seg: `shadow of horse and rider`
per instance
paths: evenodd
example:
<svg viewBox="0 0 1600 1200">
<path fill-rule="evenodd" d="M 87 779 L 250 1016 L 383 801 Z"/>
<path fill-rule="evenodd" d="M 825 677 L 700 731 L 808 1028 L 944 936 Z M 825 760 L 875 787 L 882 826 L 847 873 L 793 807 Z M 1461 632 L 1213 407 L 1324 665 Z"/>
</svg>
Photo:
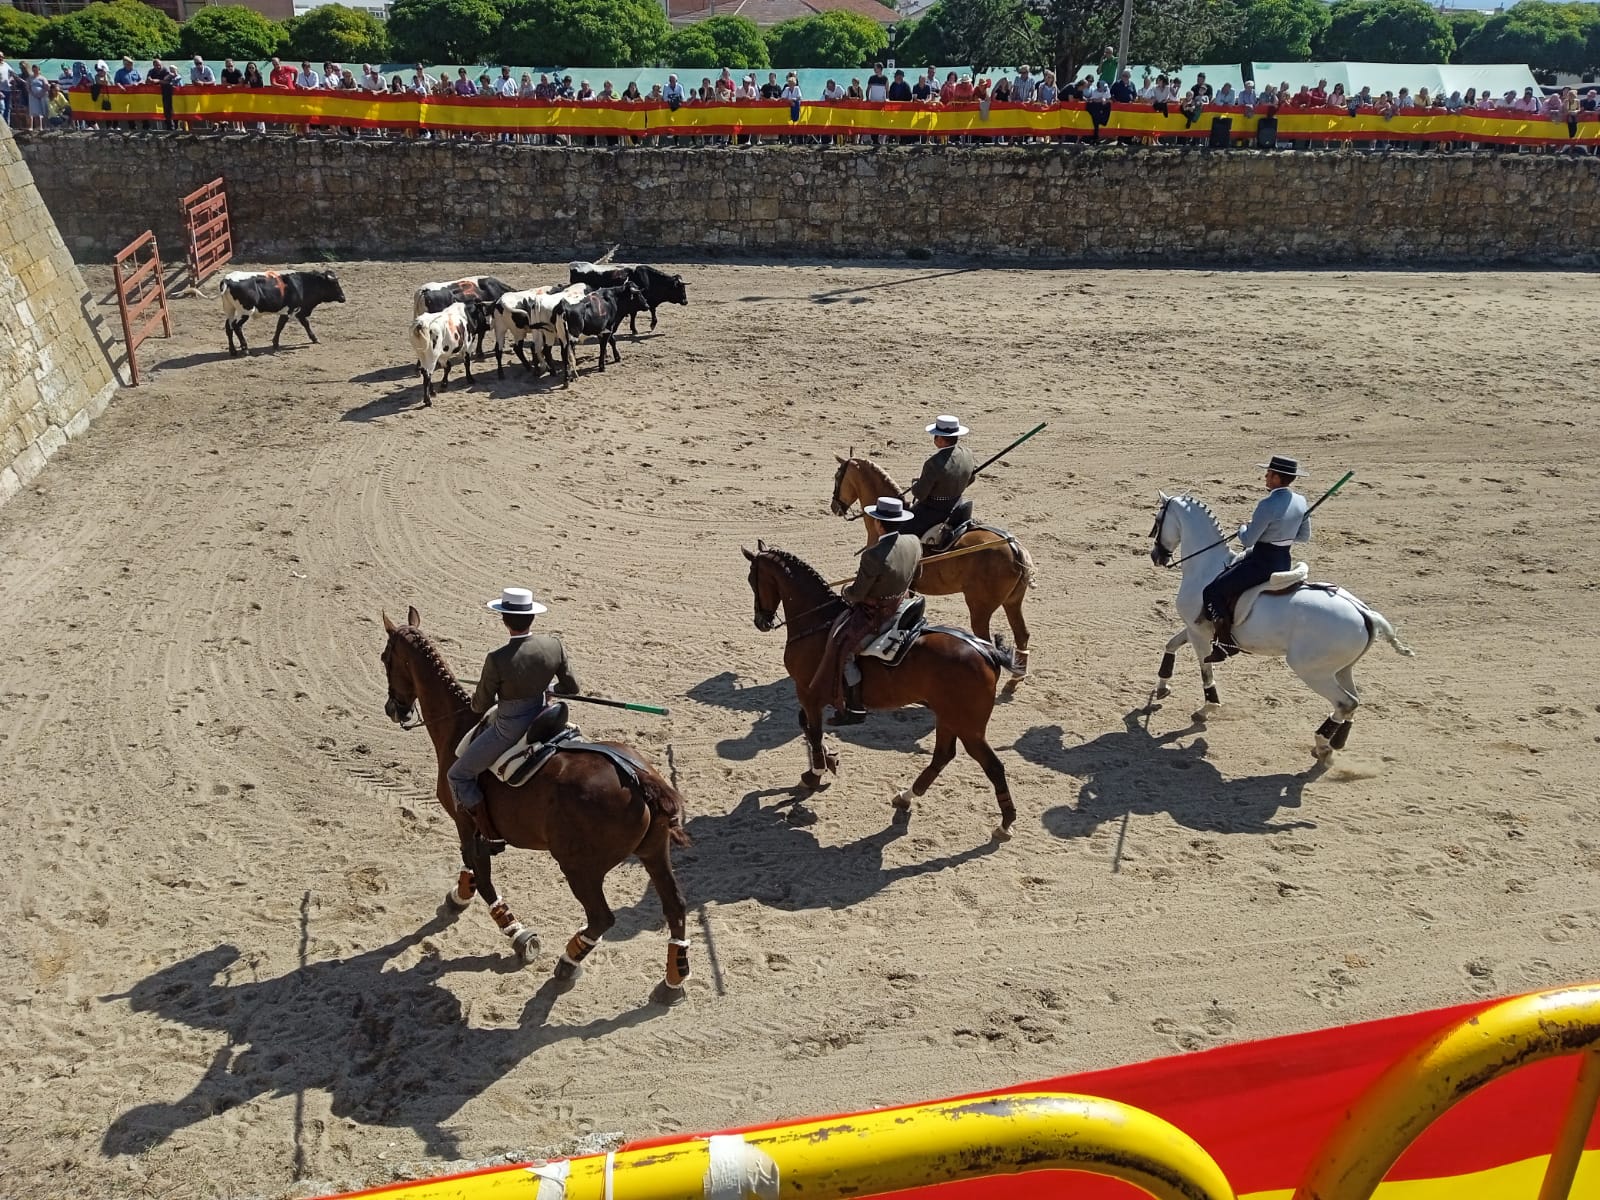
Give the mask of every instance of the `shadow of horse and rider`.
<svg viewBox="0 0 1600 1200">
<path fill-rule="evenodd" d="M 609 1017 L 568 1025 L 551 1022 L 553 1008 L 567 986 L 547 977 L 508 1026 L 476 1027 L 447 983 L 451 974 L 521 971 L 517 958 L 499 951 L 444 959 L 429 940 L 458 919 L 444 910 L 417 930 L 367 952 L 308 964 L 276 978 L 241 980 L 240 951 L 226 943 L 160 969 L 119 995 L 105 997 L 178 1024 L 225 1035 L 226 1043 L 185 1097 L 139 1105 L 116 1117 L 101 1144 L 107 1155 L 142 1153 L 189 1127 L 243 1103 L 315 1089 L 328 1093 L 332 1115 L 368 1125 L 411 1128 L 434 1158 L 458 1159 L 461 1150 L 449 1124 L 460 1109 L 540 1049 L 571 1038 L 592 1039 L 660 1017 L 669 1011 L 648 1001 Z M 1052 807 L 1040 816 L 1045 830 L 1059 838 L 1082 838 L 1128 814 L 1167 814 L 1181 826 L 1206 832 L 1256 834 L 1315 827 L 1309 821 L 1276 819 L 1280 810 L 1299 807 L 1304 786 L 1321 770 L 1228 780 L 1207 759 L 1204 738 L 1177 744 L 1204 725 L 1154 735 L 1146 728 L 1150 709 L 1125 713 L 1123 728 L 1074 744 L 1059 726 L 1034 726 L 1012 748 L 1026 761 L 1082 780 L 1075 804 Z M 883 829 L 845 843 L 825 846 L 807 827 L 814 819 L 799 787 L 750 791 L 730 812 L 692 816 L 686 825 L 696 848 L 680 862 L 690 905 L 730 905 L 747 899 L 784 912 L 850 908 L 909 878 L 959 867 L 1001 851 L 1005 843 L 987 839 L 958 851 L 885 866 L 888 849 L 909 833 L 909 814 L 897 811 Z M 782 683 L 739 688 L 729 675 L 718 675 L 690 691 L 701 701 L 759 715 L 747 735 L 717 750 L 743 758 L 791 740 L 798 732 L 792 690 Z M 921 710 L 848 732 L 913 754 L 932 724 Z M 647 886 L 639 901 L 619 910 L 608 940 L 623 940 L 660 927 L 661 909 Z M 415 964 L 395 970 L 392 960 L 421 948 Z"/>
</svg>

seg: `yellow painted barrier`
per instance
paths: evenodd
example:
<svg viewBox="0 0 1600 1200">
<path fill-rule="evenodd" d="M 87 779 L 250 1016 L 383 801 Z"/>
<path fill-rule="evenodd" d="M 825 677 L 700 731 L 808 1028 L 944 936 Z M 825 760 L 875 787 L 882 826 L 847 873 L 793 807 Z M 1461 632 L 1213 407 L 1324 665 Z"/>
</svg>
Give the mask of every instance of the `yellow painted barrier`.
<svg viewBox="0 0 1600 1200">
<path fill-rule="evenodd" d="M 906 1108 L 687 1141 L 510 1170 L 399 1185 L 369 1194 L 408 1200 L 774 1200 L 782 1194 L 824 1200 L 859 1197 L 952 1181 L 1044 1170 L 1080 1171 L 1122 1179 L 1159 1200 L 1236 1200 L 1221 1169 L 1198 1143 L 1174 1126 L 1142 1110 L 1103 1099 L 1061 1094 L 1024 1093 Z"/>
<path fill-rule="evenodd" d="M 1388 1171 L 1426 1127 L 1467 1094 L 1520 1067 L 1551 1057 L 1582 1054 L 1580 1070 L 1540 1188 L 1539 1200 L 1564 1200 L 1568 1198 L 1600 1096 L 1600 983 L 1533 994 L 1493 1006 L 1416 1048 L 1392 1065 L 1349 1110 L 1343 1123 L 1315 1158 L 1293 1200 L 1370 1200 Z"/>
</svg>

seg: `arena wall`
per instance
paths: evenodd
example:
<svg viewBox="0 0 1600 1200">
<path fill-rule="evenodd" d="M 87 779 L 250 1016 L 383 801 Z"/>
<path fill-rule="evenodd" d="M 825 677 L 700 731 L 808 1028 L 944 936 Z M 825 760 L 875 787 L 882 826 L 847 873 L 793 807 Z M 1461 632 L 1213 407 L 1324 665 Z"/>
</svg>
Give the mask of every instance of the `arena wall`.
<svg viewBox="0 0 1600 1200">
<path fill-rule="evenodd" d="M 110 362 L 92 328 L 85 302 L 86 286 L 42 199 L 31 174 L 9 131 L 0 126 L 0 504 L 11 497 L 37 475 L 49 457 L 69 439 L 80 435 L 108 404 L 118 385 Z"/>
<path fill-rule="evenodd" d="M 22 144 L 47 203 L 75 254 L 102 258 L 149 225 L 173 255 L 179 243 L 177 197 L 221 173 L 226 176 L 241 259 L 295 261 L 316 257 L 543 258 L 589 257 L 621 242 L 625 254 L 676 253 L 847 258 L 958 256 L 1129 264 L 1590 265 L 1600 259 L 1600 159 L 1556 154 L 1287 152 L 1130 147 L 827 147 L 563 149 L 476 142 L 169 135 L 35 134 Z"/>
</svg>

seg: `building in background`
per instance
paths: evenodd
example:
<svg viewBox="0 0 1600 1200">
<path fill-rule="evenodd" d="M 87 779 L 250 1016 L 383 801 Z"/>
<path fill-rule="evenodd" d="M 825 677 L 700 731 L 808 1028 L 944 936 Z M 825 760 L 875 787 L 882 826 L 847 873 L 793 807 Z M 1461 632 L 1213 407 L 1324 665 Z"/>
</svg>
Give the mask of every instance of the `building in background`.
<svg viewBox="0 0 1600 1200">
<path fill-rule="evenodd" d="M 902 19 L 902 14 L 874 0 L 666 0 L 668 18 L 675 24 L 687 24 L 714 16 L 742 16 L 761 26 L 771 26 L 786 20 L 809 17 L 836 10 L 851 11 L 868 17 L 886 26 L 891 25 Z"/>
</svg>

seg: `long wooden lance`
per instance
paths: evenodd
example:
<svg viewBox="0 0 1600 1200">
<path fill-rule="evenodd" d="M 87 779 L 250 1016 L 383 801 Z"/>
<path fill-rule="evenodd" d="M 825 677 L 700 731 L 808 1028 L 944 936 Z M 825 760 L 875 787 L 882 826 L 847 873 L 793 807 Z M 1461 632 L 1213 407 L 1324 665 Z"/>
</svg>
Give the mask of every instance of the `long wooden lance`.
<svg viewBox="0 0 1600 1200">
<path fill-rule="evenodd" d="M 1166 564 L 1168 569 L 1175 568 L 1184 562 L 1218 546 L 1223 545 L 1237 537 L 1239 533 L 1235 532 L 1227 535 L 1215 542 L 1183 556 Z M 1355 474 L 1353 470 L 1347 472 L 1316 501 L 1308 507 L 1305 517 L 1307 518 L 1324 502 L 1335 494 Z"/>
<path fill-rule="evenodd" d="M 1046 428 L 1047 422 L 1041 422 L 974 469 L 974 478 L 985 469 L 1039 432 Z M 862 519 L 864 512 L 848 514 L 846 519 L 854 521 Z M 909 493 L 910 489 L 906 489 L 900 493 L 902 500 Z"/>
<path fill-rule="evenodd" d="M 623 701 L 583 695 L 568 695 L 557 693 L 552 693 L 554 700 L 564 702 L 576 702 L 617 708 L 654 715 L 670 716 L 668 708 L 649 704 Z M 477 685 L 478 679 L 464 679 L 460 681 L 466 685 Z"/>
</svg>

